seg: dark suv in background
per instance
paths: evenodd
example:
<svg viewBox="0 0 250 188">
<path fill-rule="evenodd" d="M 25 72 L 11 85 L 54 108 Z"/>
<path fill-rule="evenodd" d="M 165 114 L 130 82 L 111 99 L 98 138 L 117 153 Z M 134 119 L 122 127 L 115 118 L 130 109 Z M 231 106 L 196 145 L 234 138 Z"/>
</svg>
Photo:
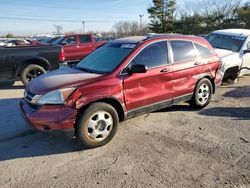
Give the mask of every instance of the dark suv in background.
<svg viewBox="0 0 250 188">
<path fill-rule="evenodd" d="M 202 108 L 208 105 L 217 86 L 221 84 L 222 75 L 220 70 L 221 66 L 220 60 L 209 43 L 204 39 L 199 37 L 178 35 L 153 35 L 146 37 L 137 37 L 121 39 L 113 41 L 97 49 L 74 67 L 57 70 L 41 76 L 31 81 L 28 86 L 25 92 L 25 96 L 20 105 L 23 115 L 27 121 L 39 130 L 46 131 L 61 131 L 65 132 L 70 131 L 86 146 L 90 148 L 101 146 L 109 142 L 115 135 L 119 122 L 124 120 L 141 114 L 159 110 L 183 101 L 189 102 L 193 107 Z"/>
</svg>

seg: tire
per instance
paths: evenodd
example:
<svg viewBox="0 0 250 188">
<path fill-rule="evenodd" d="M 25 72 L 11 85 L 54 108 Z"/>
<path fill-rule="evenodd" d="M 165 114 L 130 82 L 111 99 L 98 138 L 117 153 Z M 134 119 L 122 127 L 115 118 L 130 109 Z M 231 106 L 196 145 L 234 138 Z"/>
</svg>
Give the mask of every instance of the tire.
<svg viewBox="0 0 250 188">
<path fill-rule="evenodd" d="M 42 66 L 34 64 L 31 64 L 29 65 L 22 70 L 21 75 L 21 80 L 26 87 L 28 83 L 28 82 L 37 77 L 41 75 L 46 73 L 46 71 Z"/>
<path fill-rule="evenodd" d="M 198 109 L 201 109 L 205 107 L 210 103 L 213 91 L 213 87 L 211 81 L 209 79 L 205 78 L 202 78 L 197 84 L 195 89 L 194 94 L 190 102 L 191 107 Z"/>
<path fill-rule="evenodd" d="M 79 140 L 82 144 L 88 148 L 94 148 L 102 146 L 110 142 L 115 135 L 117 131 L 117 129 L 119 122 L 119 118 L 116 110 L 110 105 L 106 103 L 101 102 L 98 102 L 91 104 L 80 116 L 76 129 L 76 135 Z"/>
</svg>

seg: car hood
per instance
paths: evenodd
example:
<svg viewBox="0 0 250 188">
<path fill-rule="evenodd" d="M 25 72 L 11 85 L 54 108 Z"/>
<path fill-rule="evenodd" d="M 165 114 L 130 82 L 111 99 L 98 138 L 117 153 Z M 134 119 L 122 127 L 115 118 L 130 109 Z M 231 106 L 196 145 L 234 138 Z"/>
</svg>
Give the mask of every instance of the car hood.
<svg viewBox="0 0 250 188">
<path fill-rule="evenodd" d="M 50 91 L 52 91 L 58 89 L 69 87 L 76 87 L 79 85 L 95 81 L 98 77 L 103 76 L 102 74 L 87 73 L 79 69 L 69 68 L 62 68 L 57 70 L 56 70 L 43 75 L 33 80 L 31 80 L 27 87 L 27 90 L 32 93 L 36 95 L 42 95 Z"/>
<path fill-rule="evenodd" d="M 215 51 L 218 55 L 220 58 L 226 58 L 224 57 L 230 56 L 238 53 L 236 52 L 234 52 L 229 50 L 221 49 L 217 49 L 216 47 Z"/>
</svg>

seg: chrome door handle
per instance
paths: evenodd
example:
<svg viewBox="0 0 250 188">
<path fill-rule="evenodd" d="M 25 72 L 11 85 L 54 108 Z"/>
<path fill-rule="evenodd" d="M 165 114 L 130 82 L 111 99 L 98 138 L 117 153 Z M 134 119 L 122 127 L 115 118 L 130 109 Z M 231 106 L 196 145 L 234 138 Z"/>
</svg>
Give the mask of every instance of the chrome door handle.
<svg viewBox="0 0 250 188">
<path fill-rule="evenodd" d="M 171 71 L 169 70 L 171 69 L 166 68 L 163 69 L 159 72 L 164 73 Z"/>
<path fill-rule="evenodd" d="M 195 62 L 194 65 L 201 65 L 203 63 L 199 62 Z"/>
<path fill-rule="evenodd" d="M 76 48 L 79 48 L 79 46 L 76 46 Z"/>
</svg>

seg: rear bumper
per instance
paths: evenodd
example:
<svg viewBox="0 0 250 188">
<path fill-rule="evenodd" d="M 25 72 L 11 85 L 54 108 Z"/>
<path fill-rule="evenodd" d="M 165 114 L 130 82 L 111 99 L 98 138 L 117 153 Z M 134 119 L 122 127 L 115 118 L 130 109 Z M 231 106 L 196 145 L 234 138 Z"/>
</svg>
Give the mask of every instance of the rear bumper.
<svg viewBox="0 0 250 188">
<path fill-rule="evenodd" d="M 34 107 L 32 106 L 27 102 L 23 99 L 22 99 L 20 103 L 21 114 L 26 121 L 27 122 L 31 125 L 38 130 L 47 132 L 51 132 L 69 137 L 70 135 L 74 136 L 74 126 L 77 114 L 77 111 L 67 106 L 61 105 L 51 105 L 38 107 Z"/>
</svg>

